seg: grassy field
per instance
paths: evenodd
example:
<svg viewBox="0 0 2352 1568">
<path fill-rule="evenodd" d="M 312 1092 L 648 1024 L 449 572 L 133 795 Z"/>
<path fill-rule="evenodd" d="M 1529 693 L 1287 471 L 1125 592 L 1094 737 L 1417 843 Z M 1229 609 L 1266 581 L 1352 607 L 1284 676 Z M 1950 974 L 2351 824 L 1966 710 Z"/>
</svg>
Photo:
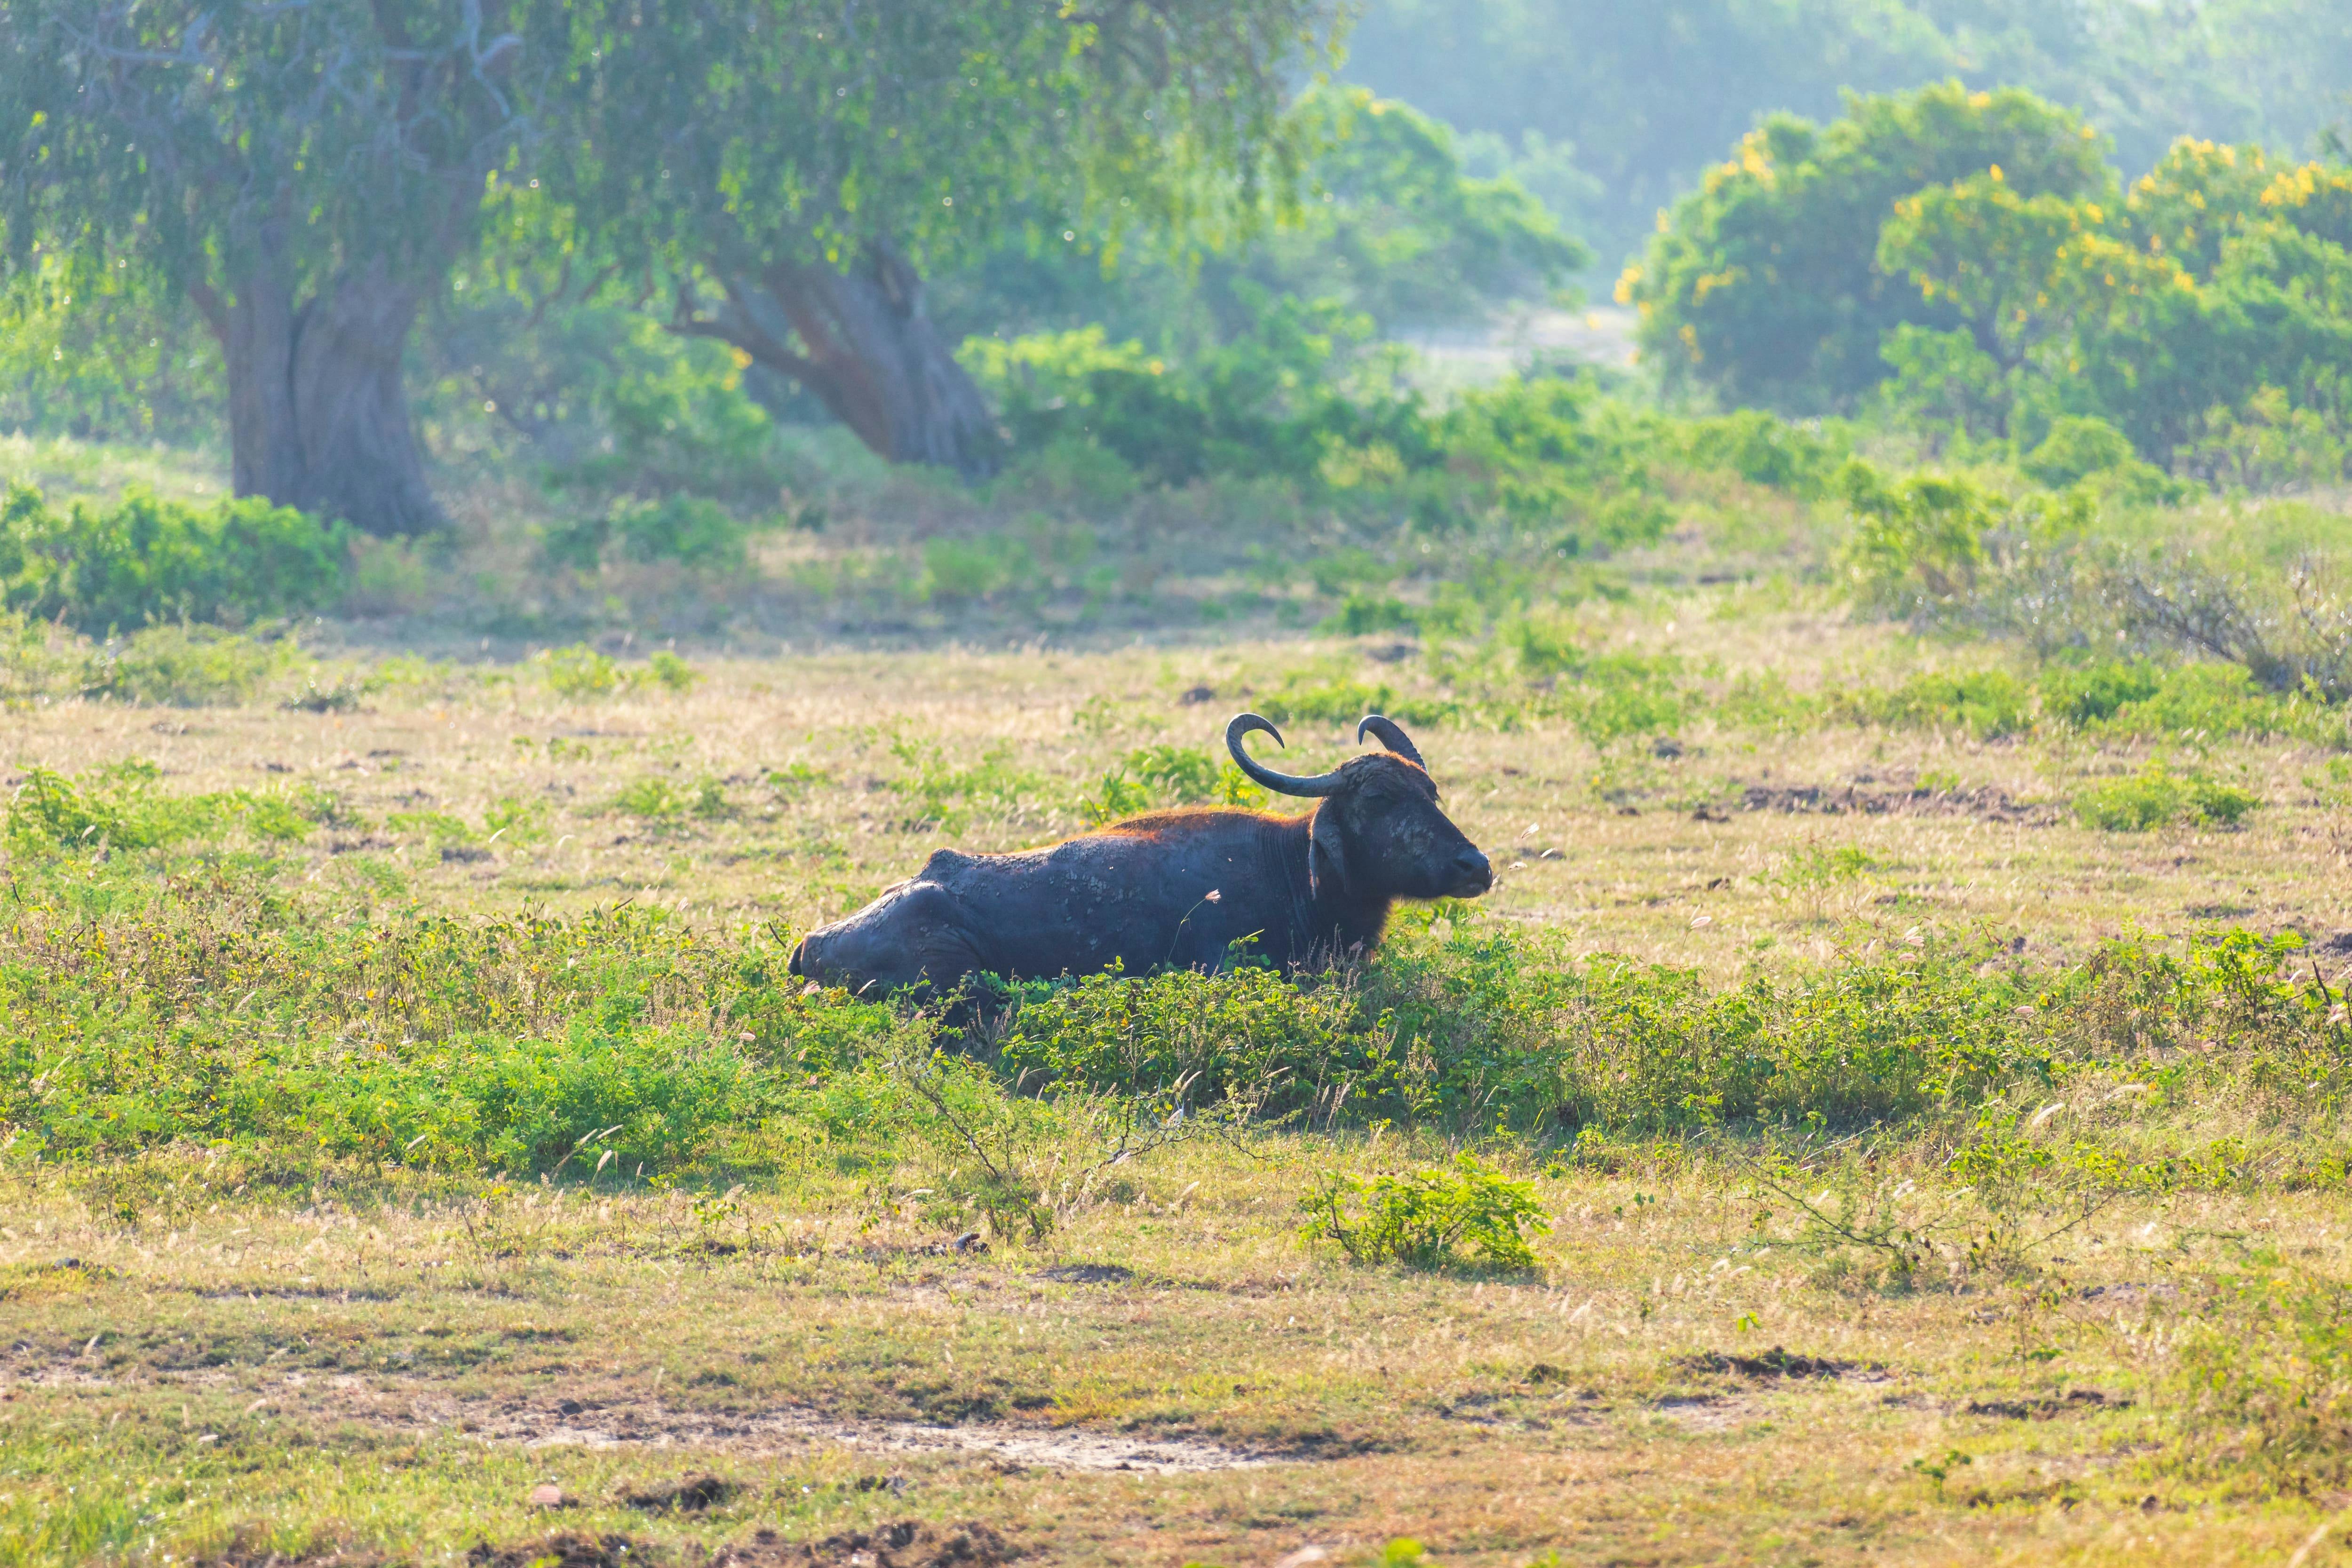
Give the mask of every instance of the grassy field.
<svg viewBox="0 0 2352 1568">
<path fill-rule="evenodd" d="M 1475 640 L 1251 630 L 1152 610 L 1149 583 L 1092 627 L 1021 642 L 999 601 L 812 654 L 616 632 L 577 644 L 352 621 L 297 646 L 164 631 L 79 645 L 30 629 L 12 654 L 0 1025 L 0 1563 L 1359 1563 L 2324 1562 L 2342 1553 L 2352 1420 L 2352 769 L 2342 710 L 2263 695 L 2217 668 L 2038 664 L 2016 648 L 1863 621 L 1823 591 L 1805 519 L 1730 497 L 1598 591 Z M 1368 704 L 1407 718 L 1458 821 L 1497 863 L 1488 899 L 1403 912 L 1379 957 L 1325 977 L 1131 977 L 1025 995 L 978 1030 L 784 980 L 788 943 L 953 845 L 1010 849 L 1166 801 L 1249 798 L 1216 749 L 1225 718 L 1255 706 L 1286 724 L 1285 766 L 1327 766 Z M 105 476 L 64 448 L 16 454 L 63 486 Z M 1503 1202 L 1523 1223 L 1465 1220 L 1472 1200 Z"/>
</svg>

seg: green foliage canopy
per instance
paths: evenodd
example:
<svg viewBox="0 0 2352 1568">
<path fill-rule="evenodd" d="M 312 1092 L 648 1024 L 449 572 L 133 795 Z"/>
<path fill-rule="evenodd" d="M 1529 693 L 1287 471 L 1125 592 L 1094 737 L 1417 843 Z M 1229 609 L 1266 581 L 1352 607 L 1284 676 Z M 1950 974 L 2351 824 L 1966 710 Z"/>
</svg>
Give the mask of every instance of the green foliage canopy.
<svg viewBox="0 0 2352 1568">
<path fill-rule="evenodd" d="M 981 253 L 1012 229 L 1042 245 L 1074 243 L 1080 224 L 1097 236 L 1246 224 L 1294 185 L 1306 143 L 1285 110 L 1292 72 L 1314 65 L 1335 41 L 1336 14 L 1318 0 L 1201 0 L 1055 12 L 1009 0 L 848 11 L 812 0 L 634 0 L 569 6 L 569 93 L 578 129 L 550 147 L 549 185 L 635 265 L 666 267 L 681 285 L 700 267 L 721 282 L 778 267 L 850 264 L 866 246 L 887 243 L 925 271 Z"/>
<path fill-rule="evenodd" d="M 1897 326 L 1956 327 L 1958 311 L 1879 269 L 1877 236 L 1899 201 L 1927 188 L 1982 175 L 2025 201 L 2103 197 L 2115 184 L 2097 136 L 2075 116 L 2018 90 L 1971 94 L 1954 82 L 1907 95 L 1853 99 L 1847 116 L 1824 128 L 1780 115 L 1742 139 L 1733 160 L 1709 172 L 1700 190 L 1686 197 L 1619 285 L 1619 298 L 1640 310 L 1640 343 L 1672 384 L 1709 390 L 1727 402 L 1805 413 L 1850 409 L 1885 375 L 1881 340 Z"/>
</svg>

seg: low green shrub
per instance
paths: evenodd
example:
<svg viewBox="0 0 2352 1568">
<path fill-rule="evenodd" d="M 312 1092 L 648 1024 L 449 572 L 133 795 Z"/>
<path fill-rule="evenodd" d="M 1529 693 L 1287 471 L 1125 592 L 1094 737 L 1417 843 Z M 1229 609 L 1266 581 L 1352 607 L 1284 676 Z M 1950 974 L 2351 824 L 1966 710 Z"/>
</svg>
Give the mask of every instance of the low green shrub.
<svg viewBox="0 0 2352 1568">
<path fill-rule="evenodd" d="M 583 643 L 543 652 L 536 657 L 541 667 L 541 677 L 551 694 L 571 701 L 591 700 L 614 695 L 624 688 L 623 672 L 617 662 Z"/>
<path fill-rule="evenodd" d="M 341 809 L 334 798 L 316 789 L 273 792 L 234 790 L 174 797 L 155 789 L 162 771 L 152 762 L 135 758 L 97 768 L 73 779 L 42 768 L 30 768 L 6 810 L 6 836 L 17 849 L 141 850 L 241 833 L 269 843 L 299 840 Z"/>
<path fill-rule="evenodd" d="M 2035 688 L 2024 678 L 2002 669 L 1960 673 L 1931 672 L 1912 676 L 1895 688 L 1883 689 L 1862 688 L 1831 695 L 1828 712 L 1851 721 L 1895 727 L 1958 730 L 1985 740 L 2027 734 L 2033 727 L 2036 710 Z"/>
<path fill-rule="evenodd" d="M 691 689 L 703 676 L 676 653 L 666 650 L 655 653 L 644 666 L 627 665 L 587 645 L 578 644 L 542 651 L 536 658 L 542 680 L 552 695 L 573 701 L 591 701 L 652 688 L 678 695 Z"/>
<path fill-rule="evenodd" d="M 1418 1270 L 1461 1265 L 1465 1249 L 1488 1267 L 1515 1270 L 1531 1269 L 1537 1261 L 1526 1236 L 1551 1228 L 1529 1182 L 1510 1180 L 1465 1152 L 1447 1168 L 1362 1178 L 1328 1171 L 1299 1204 L 1309 1218 L 1302 1232 L 1307 1240 L 1333 1240 L 1357 1264 L 1399 1263 Z"/>
<path fill-rule="evenodd" d="M 59 513 L 31 487 L 12 485 L 0 503 L 0 601 L 11 609 L 95 634 L 175 620 L 238 625 L 331 607 L 347 590 L 351 547 L 345 528 L 259 499 L 227 500 L 200 508 L 134 492 L 109 509 L 79 501 Z"/>
<path fill-rule="evenodd" d="M 1220 976 L 1176 970 L 1147 977 L 1097 974 L 1022 998 L 1001 1022 L 997 1051 L 1008 1073 L 1055 1089 L 1079 1086 L 1160 1094 L 1178 1091 L 1194 1104 L 1243 1101 L 1257 1113 L 1309 1108 L 1324 1083 L 1318 1064 L 1339 1062 L 1360 1052 L 1356 998 L 1346 985 L 1297 984 L 1261 967 L 1241 967 Z"/>
<path fill-rule="evenodd" d="M 2259 794 L 2220 783 L 2195 770 L 2181 773 L 2161 759 L 2150 759 L 2137 773 L 2088 788 L 2076 796 L 2074 806 L 2078 818 L 2088 826 L 2110 831 L 2144 831 L 2172 824 L 2234 826 L 2263 803 Z"/>
<path fill-rule="evenodd" d="M 209 626 L 164 624 L 148 627 L 120 640 L 110 639 L 89 654 L 81 675 L 82 693 L 140 705 L 186 707 L 240 705 L 251 701 L 272 678 L 301 658 L 298 649 L 289 643 L 270 643 Z"/>
<path fill-rule="evenodd" d="M 912 1025 L 884 1008 L 807 1000 L 771 982 L 782 972 L 779 950 L 729 948 L 634 910 L 563 919 L 408 920 L 376 927 L 309 917 L 258 886 L 205 881 L 141 916 L 94 929 L 56 906 L 18 904 L 0 984 L 0 1123 L 16 1134 L 13 1156 L 110 1158 L 187 1140 L 309 1160 L 360 1159 L 470 1171 L 551 1170 L 583 1145 L 585 1165 L 611 1148 L 625 1171 L 676 1169 L 728 1133 L 776 1112 L 813 1072 L 845 1071 L 886 1051 Z"/>
</svg>

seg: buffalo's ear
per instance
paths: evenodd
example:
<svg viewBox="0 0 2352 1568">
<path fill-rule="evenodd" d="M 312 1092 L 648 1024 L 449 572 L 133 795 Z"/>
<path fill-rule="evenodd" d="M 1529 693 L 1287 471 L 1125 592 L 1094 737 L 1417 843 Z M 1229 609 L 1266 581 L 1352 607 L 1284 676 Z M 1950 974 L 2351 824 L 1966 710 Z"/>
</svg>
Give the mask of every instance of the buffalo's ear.
<svg viewBox="0 0 2352 1568">
<path fill-rule="evenodd" d="M 1310 832 L 1308 868 L 1311 896 L 1321 896 L 1327 881 L 1342 897 L 1350 892 L 1339 815 L 1328 800 L 1317 806 Z"/>
</svg>

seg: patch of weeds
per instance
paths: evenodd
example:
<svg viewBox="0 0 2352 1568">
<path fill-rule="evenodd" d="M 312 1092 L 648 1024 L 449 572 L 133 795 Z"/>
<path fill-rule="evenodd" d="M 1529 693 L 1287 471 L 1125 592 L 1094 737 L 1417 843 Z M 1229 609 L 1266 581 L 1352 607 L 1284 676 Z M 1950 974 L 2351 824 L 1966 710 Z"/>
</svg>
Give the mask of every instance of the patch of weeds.
<svg viewBox="0 0 2352 1568">
<path fill-rule="evenodd" d="M 474 829 L 455 815 L 440 812 L 418 810 L 391 813 L 385 818 L 385 826 L 395 832 L 415 835 L 437 851 L 473 847 L 478 837 Z"/>
<path fill-rule="evenodd" d="M 75 849 L 146 849 L 191 840 L 220 837 L 238 829 L 270 842 L 299 840 L 311 830 L 321 806 L 316 790 L 293 793 L 235 790 L 176 797 L 163 794 L 156 788 L 162 771 L 154 763 L 134 758 L 68 778 L 47 768 L 31 768 L 7 809 L 7 838 L 19 848 Z"/>
<path fill-rule="evenodd" d="M 2109 831 L 2144 831 L 2172 824 L 2233 827 L 2263 803 L 2259 794 L 2218 782 L 2198 770 L 2178 771 L 2162 759 L 2152 758 L 2136 774 L 2091 787 L 2076 796 L 2074 804 L 2076 816 L 2087 826 Z"/>
<path fill-rule="evenodd" d="M 1405 724 L 1437 725 L 1460 717 L 1464 705 L 1447 696 L 1403 695 L 1385 684 L 1369 684 L 1348 677 L 1322 679 L 1296 674 L 1257 701 L 1257 709 L 1279 725 L 1292 722 L 1351 725 L 1367 713 L 1381 713 Z"/>
<path fill-rule="evenodd" d="M 687 692 L 703 677 L 684 659 L 671 651 L 656 652 L 643 667 L 629 667 L 584 643 L 545 651 L 537 656 L 543 682 L 552 695 L 570 701 L 592 701 L 649 688 L 678 695 Z"/>
<path fill-rule="evenodd" d="M 803 799 L 815 786 L 830 781 L 829 774 L 804 762 L 795 762 L 784 768 L 768 769 L 764 780 L 769 788 L 785 798 L 794 800 Z"/>
<path fill-rule="evenodd" d="M 1235 1119 L 1258 1115 L 1278 1089 L 1295 1097 L 1298 1075 L 1349 1057 L 1357 998 L 1345 985 L 1300 986 L 1265 968 L 1242 967 L 1223 976 L 1176 968 L 1147 977 L 1103 973 L 1019 998 L 999 1025 L 998 1051 L 1003 1070 L 1044 1083 L 1046 1093 L 1079 1089 L 1177 1096 L 1194 1110 L 1213 1105 Z"/>
<path fill-rule="evenodd" d="M 543 841 L 549 834 L 550 804 L 544 800 L 503 796 L 494 800 L 484 812 L 483 824 L 485 838 L 502 838 L 510 847 Z"/>
<path fill-rule="evenodd" d="M 738 1483 L 709 1474 L 667 1482 L 625 1492 L 619 1499 L 626 1507 L 648 1512 L 700 1512 L 727 1504 L 743 1490 Z"/>
<path fill-rule="evenodd" d="M 1881 1181 L 1864 1188 L 1850 1181 L 1837 1181 L 1811 1197 L 1768 1178 L 1758 1185 L 1793 1206 L 1801 1217 L 1794 1249 L 1821 1259 L 1813 1282 L 1823 1288 L 1851 1292 L 1874 1291 L 1898 1295 L 1913 1289 L 1922 1270 L 1937 1258 L 1937 1239 L 1953 1228 L 1949 1205 L 1923 1212 L 1915 1183 Z"/>
<path fill-rule="evenodd" d="M 1079 810 L 1087 821 L 1097 825 L 1120 820 L 1159 806 L 1210 803 L 1253 808 L 1264 806 L 1268 795 L 1229 760 L 1217 758 L 1203 749 L 1173 745 L 1153 745 L 1132 749 L 1104 772 L 1096 793 L 1079 798 Z"/>
<path fill-rule="evenodd" d="M 887 785 L 908 802 L 911 813 L 900 824 L 907 829 L 952 831 L 964 825 L 975 812 L 1008 816 L 1020 812 L 1026 799 L 1043 788 L 1039 777 L 1009 764 L 1010 751 L 998 747 L 984 753 L 977 762 L 966 767 L 956 767 L 938 746 L 920 744 L 900 736 L 890 743 L 890 752 L 907 769 Z"/>
<path fill-rule="evenodd" d="M 1056 1084 L 1036 1097 L 1013 1093 L 985 1069 L 966 1059 L 929 1049 L 928 1042 L 891 1057 L 887 1079 L 911 1113 L 904 1123 L 935 1166 L 934 1189 L 948 1199 L 985 1216 L 997 1235 L 1042 1239 L 1058 1227 L 1066 1212 L 1089 1202 L 1104 1172 L 1231 1124 L 1217 1114 L 1187 1114 L 1188 1079 L 1152 1092 L 1131 1092 Z"/>
<path fill-rule="evenodd" d="M 622 673 L 617 662 L 584 644 L 542 652 L 538 657 L 544 684 L 553 695 L 573 701 L 598 699 L 616 695 L 623 687 Z"/>
<path fill-rule="evenodd" d="M 1852 722 L 1889 727 L 1959 730 L 1981 740 L 2020 737 L 2033 728 L 2037 697 L 2032 684 L 2010 671 L 1991 670 L 1954 674 L 1937 672 L 1917 674 L 1895 688 L 1832 695 L 1830 715 Z"/>
<path fill-rule="evenodd" d="M 301 690 L 281 701 L 280 709 L 320 714 L 356 712 L 368 691 L 367 682 L 355 674 L 346 674 L 323 685 L 314 676 L 306 680 Z"/>
<path fill-rule="evenodd" d="M 1466 1153 L 1457 1155 L 1452 1167 L 1366 1179 L 1328 1171 L 1299 1204 L 1309 1218 L 1301 1234 L 1308 1240 L 1332 1240 L 1359 1265 L 1397 1262 L 1416 1270 L 1460 1266 L 1465 1249 L 1490 1268 L 1517 1270 L 1535 1267 L 1536 1259 L 1526 1235 L 1550 1229 L 1530 1182 L 1513 1181 Z"/>
<path fill-rule="evenodd" d="M 704 677 L 675 652 L 665 650 L 653 653 L 641 680 L 672 694 L 682 694 L 689 690 Z"/>
<path fill-rule="evenodd" d="M 1843 845 L 1826 849 L 1817 845 L 1809 845 L 1791 853 L 1786 863 L 1771 879 L 1794 888 L 1819 888 L 1853 882 L 1865 875 L 1884 869 L 1882 862 L 1856 846 Z"/>
<path fill-rule="evenodd" d="M 2174 1363 L 2172 1391 L 2185 1427 L 2179 1462 L 2194 1471 L 2252 1471 L 2265 1490 L 2303 1491 L 2340 1484 L 2352 1468 L 2352 1291 L 2337 1282 L 2282 1266 L 2274 1255 L 2257 1253 L 2244 1272 L 2217 1281 L 2204 1314 L 2181 1326 Z"/>
<path fill-rule="evenodd" d="M 676 826 L 689 817 L 709 821 L 732 815 L 735 809 L 726 798 L 721 781 L 708 775 L 691 784 L 661 776 L 649 776 L 626 785 L 614 798 L 614 809 L 655 826 Z"/>
</svg>

